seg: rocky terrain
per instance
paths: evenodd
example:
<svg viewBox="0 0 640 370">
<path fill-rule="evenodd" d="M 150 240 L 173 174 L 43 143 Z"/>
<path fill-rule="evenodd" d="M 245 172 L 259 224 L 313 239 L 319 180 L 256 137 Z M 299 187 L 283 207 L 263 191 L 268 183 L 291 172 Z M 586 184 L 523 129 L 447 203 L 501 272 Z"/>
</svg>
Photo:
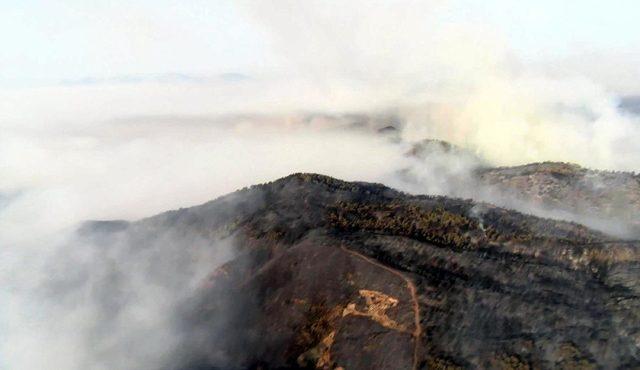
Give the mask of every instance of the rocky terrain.
<svg viewBox="0 0 640 370">
<path fill-rule="evenodd" d="M 516 196 L 552 209 L 560 209 L 579 214 L 595 216 L 627 223 L 634 228 L 636 234 L 640 228 L 640 175 L 627 172 L 621 172 L 590 170 L 573 164 L 554 162 L 545 162 L 513 167 L 483 168 L 477 172 L 478 178 L 482 183 L 512 194 Z"/>
<path fill-rule="evenodd" d="M 436 174 L 444 179 L 441 188 L 445 188 L 450 194 L 501 203 L 511 208 L 524 209 L 537 214 L 576 221 L 615 232 L 619 235 L 636 238 L 640 236 L 640 175 L 629 172 L 593 170 L 574 164 L 558 162 L 545 162 L 507 167 L 492 167 L 469 151 L 446 142 L 437 140 L 424 140 L 411 148 L 406 155 L 420 161 L 416 167 L 403 170 L 400 174 L 408 182 L 420 183 L 420 179 L 415 177 L 420 167 L 428 166 L 428 175 Z"/>
<path fill-rule="evenodd" d="M 79 236 L 107 249 L 117 242 L 136 252 L 151 247 L 169 234 L 177 245 L 215 248 L 222 239 L 234 244 L 233 258 L 213 271 L 181 305 L 170 324 L 181 329 L 180 344 L 167 360 L 166 369 L 320 368 L 325 369 L 449 369 L 480 368 L 503 369 L 640 369 L 640 244 L 619 240 L 574 223 L 543 219 L 468 200 L 426 196 L 411 196 L 377 184 L 347 182 L 315 174 L 295 174 L 274 182 L 245 189 L 200 206 L 172 211 L 135 222 L 113 221 L 84 223 Z M 111 312 L 118 312 L 119 300 L 109 297 Z"/>
</svg>

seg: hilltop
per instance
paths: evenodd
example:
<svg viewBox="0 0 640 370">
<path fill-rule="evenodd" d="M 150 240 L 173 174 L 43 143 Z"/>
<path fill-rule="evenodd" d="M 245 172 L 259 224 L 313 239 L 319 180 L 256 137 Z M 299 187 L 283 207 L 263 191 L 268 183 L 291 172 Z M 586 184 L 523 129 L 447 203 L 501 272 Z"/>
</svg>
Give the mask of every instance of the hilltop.
<svg viewBox="0 0 640 370">
<path fill-rule="evenodd" d="M 640 366 L 640 256 L 637 244 L 617 240 L 577 224 L 538 218 L 470 200 L 408 195 L 378 184 L 344 181 L 316 174 L 295 174 L 270 183 L 251 187 L 199 206 L 169 212 L 128 224 L 84 224 L 85 239 L 96 226 L 102 249 L 115 239 L 133 250 L 151 248 L 170 233 L 175 243 L 203 243 L 203 248 L 214 248 L 218 240 L 232 240 L 236 250 L 231 260 L 213 271 L 181 308 L 177 320 L 184 335 L 167 368 L 190 369 L 238 368 L 331 368 L 356 369 L 387 368 L 618 368 Z"/>
</svg>

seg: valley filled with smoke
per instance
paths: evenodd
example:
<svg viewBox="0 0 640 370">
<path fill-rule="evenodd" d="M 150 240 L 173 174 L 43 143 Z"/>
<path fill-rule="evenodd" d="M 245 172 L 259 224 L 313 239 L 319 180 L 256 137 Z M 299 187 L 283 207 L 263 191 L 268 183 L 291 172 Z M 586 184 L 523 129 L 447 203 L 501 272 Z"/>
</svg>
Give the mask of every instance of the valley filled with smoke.
<svg viewBox="0 0 640 370">
<path fill-rule="evenodd" d="M 140 250 L 130 241 L 112 241 L 105 250 L 99 237 L 84 237 L 76 232 L 85 220 L 137 220 L 168 210 L 200 204 L 244 187 L 273 180 L 297 172 L 319 173 L 347 180 L 377 182 L 411 193 L 470 198 L 540 216 L 579 222 L 617 236 L 630 237 L 633 232 L 613 218 L 540 206 L 477 179 L 477 170 L 547 161 L 574 163 L 590 169 L 633 172 L 640 170 L 640 116 L 620 107 L 625 97 L 602 80 L 580 73 L 559 75 L 517 59 L 499 34 L 474 22 L 450 22 L 448 2 L 401 2 L 372 6 L 360 1 L 346 3 L 338 14 L 327 3 L 286 1 L 276 10 L 265 2 L 238 5 L 248 20 L 263 32 L 282 64 L 273 70 L 229 76 L 155 77 L 134 81 L 113 80 L 0 90 L 0 299 L 0 368 L 13 369 L 158 369 L 167 364 L 165 354 L 178 350 L 174 313 L 210 272 L 234 256 L 234 238 L 215 241 L 185 239 L 184 235 L 158 235 Z M 454 146 L 440 144 L 423 140 L 441 140 Z"/>
</svg>

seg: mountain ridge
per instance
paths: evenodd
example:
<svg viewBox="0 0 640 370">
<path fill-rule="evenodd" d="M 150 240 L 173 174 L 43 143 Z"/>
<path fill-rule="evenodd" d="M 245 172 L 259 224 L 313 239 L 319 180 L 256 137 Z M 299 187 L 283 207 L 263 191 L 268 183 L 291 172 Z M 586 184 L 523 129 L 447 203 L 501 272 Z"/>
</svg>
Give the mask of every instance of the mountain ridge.
<svg viewBox="0 0 640 370">
<path fill-rule="evenodd" d="M 381 368 L 499 368 L 622 368 L 640 365 L 640 278 L 640 259 L 637 242 L 629 244 L 574 223 L 539 218 L 469 200 L 409 195 L 376 183 L 348 182 L 321 175 L 298 173 L 269 183 L 253 186 L 195 207 L 167 212 L 135 222 L 115 232 L 133 250 L 148 248 L 170 231 L 174 243 L 188 245 L 202 242 L 215 249 L 214 240 L 231 239 L 236 249 L 232 259 L 214 271 L 182 306 L 176 322 L 182 333 L 181 345 L 171 357 L 166 369 L 261 368 L 331 368 L 358 369 Z"/>
</svg>

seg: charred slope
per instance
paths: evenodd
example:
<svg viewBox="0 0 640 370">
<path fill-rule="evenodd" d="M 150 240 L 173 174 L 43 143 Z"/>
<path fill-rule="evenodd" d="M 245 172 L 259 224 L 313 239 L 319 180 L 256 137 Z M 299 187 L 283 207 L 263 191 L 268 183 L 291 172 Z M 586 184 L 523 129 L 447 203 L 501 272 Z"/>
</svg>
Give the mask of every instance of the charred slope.
<svg viewBox="0 0 640 370">
<path fill-rule="evenodd" d="M 552 215 L 556 218 L 575 220 L 599 227 L 606 224 L 605 229 L 611 232 L 615 230 L 618 235 L 640 236 L 640 175 L 629 172 L 593 170 L 569 163 L 555 162 L 534 163 L 518 166 L 492 167 L 469 151 L 444 141 L 434 140 L 424 140 L 415 144 L 405 155 L 419 161 L 420 165 L 415 168 L 409 167 L 399 172 L 402 179 L 410 184 L 420 184 L 421 167 L 429 168 L 430 172 L 441 175 L 445 185 L 436 190 L 442 193 L 444 188 L 446 194 L 462 194 L 477 199 L 497 199 L 504 204 L 508 204 L 517 208 L 533 208 L 543 215 Z"/>
<path fill-rule="evenodd" d="M 167 367 L 172 369 L 287 368 L 401 369 L 506 368 L 637 368 L 640 364 L 640 253 L 636 244 L 613 240 L 580 225 L 537 218 L 467 200 L 407 195 L 377 184 L 346 182 L 319 175 L 296 174 L 268 184 L 251 187 L 196 207 L 174 211 L 125 225 L 121 222 L 85 224 L 82 235 L 96 238 L 103 244 L 123 240 L 134 249 L 149 247 L 168 230 L 186 244 L 232 237 L 237 247 L 236 257 L 213 273 L 181 308 L 176 323 L 185 335 Z"/>
<path fill-rule="evenodd" d="M 554 162 L 544 162 L 512 167 L 489 168 L 478 171 L 478 177 L 482 183 L 496 187 L 504 191 L 508 191 L 524 199 L 536 202 L 551 208 L 562 209 L 574 212 L 615 219 L 633 224 L 636 228 L 640 228 L 640 220 L 638 215 L 640 211 L 640 176 L 634 173 L 590 170 L 573 164 Z"/>
</svg>

